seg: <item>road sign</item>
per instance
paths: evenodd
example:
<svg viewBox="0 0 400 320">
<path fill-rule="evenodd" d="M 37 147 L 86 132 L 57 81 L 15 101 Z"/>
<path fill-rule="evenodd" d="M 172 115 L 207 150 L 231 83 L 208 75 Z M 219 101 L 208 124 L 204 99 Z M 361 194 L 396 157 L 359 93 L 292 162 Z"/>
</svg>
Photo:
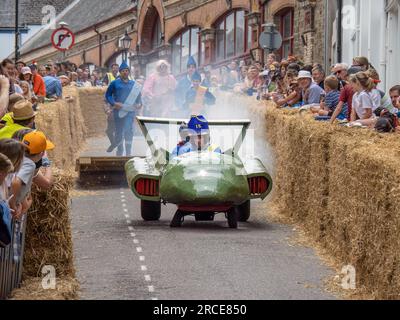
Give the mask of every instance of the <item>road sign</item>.
<svg viewBox="0 0 400 320">
<path fill-rule="evenodd" d="M 266 27 L 265 31 L 262 32 L 260 36 L 259 43 L 261 47 L 265 50 L 274 51 L 280 49 L 283 41 L 280 32 L 275 28 L 277 27 L 273 24 L 267 24 Z"/>
<path fill-rule="evenodd" d="M 55 48 L 60 51 L 65 51 L 70 49 L 74 46 L 75 42 L 75 36 L 73 32 L 69 29 L 65 27 L 60 27 L 62 28 L 57 29 L 52 33 L 51 40 L 54 48 Z"/>
</svg>

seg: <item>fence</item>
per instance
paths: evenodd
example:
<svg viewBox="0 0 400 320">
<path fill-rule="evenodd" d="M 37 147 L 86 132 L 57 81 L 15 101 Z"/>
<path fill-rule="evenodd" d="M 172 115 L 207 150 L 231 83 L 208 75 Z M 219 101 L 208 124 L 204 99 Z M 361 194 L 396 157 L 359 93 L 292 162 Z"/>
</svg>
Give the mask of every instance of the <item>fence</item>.
<svg viewBox="0 0 400 320">
<path fill-rule="evenodd" d="M 26 214 L 20 222 L 13 220 L 12 227 L 12 239 L 10 244 L 4 248 L 0 248 L 0 301 L 8 298 L 12 291 L 20 286 L 22 278 L 23 261 L 25 242 L 26 221 L 27 217 Z"/>
</svg>

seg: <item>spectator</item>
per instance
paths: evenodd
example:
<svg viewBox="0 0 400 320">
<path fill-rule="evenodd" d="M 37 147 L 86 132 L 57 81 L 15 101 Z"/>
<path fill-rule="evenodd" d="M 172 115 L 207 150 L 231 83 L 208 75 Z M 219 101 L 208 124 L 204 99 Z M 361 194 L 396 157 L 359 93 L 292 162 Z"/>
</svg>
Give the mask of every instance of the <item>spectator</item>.
<svg viewBox="0 0 400 320">
<path fill-rule="evenodd" d="M 380 133 L 391 133 L 395 132 L 397 127 L 398 127 L 398 120 L 397 116 L 387 110 L 383 108 L 379 108 L 375 113 L 377 113 L 378 118 L 375 125 L 375 130 Z"/>
<path fill-rule="evenodd" d="M 149 114 L 153 116 L 157 116 L 166 117 L 170 115 L 171 109 L 174 103 L 174 93 L 176 89 L 176 81 L 173 75 L 170 74 L 170 66 L 165 60 L 161 60 L 157 62 L 156 68 L 156 72 L 150 75 L 145 82 L 143 87 L 142 96 L 143 100 L 148 108 Z"/>
<path fill-rule="evenodd" d="M 99 74 L 97 70 L 94 70 L 91 75 L 90 80 L 92 84 L 92 86 L 98 87 L 102 87 L 103 86 L 103 82 L 100 79 L 100 78 Z"/>
<path fill-rule="evenodd" d="M 245 80 L 246 79 L 249 68 L 247 66 L 243 66 L 240 68 L 239 79 L 239 83 L 243 83 Z"/>
<path fill-rule="evenodd" d="M 4 208 L 4 204 L 6 204 L 9 211 L 8 203 L 9 197 L 9 189 L 7 185 L 6 180 L 7 176 L 14 171 L 14 167 L 10 159 L 5 155 L 1 153 L 0 154 L 0 202 L 3 210 Z M 11 212 L 8 213 L 11 214 Z M 1 229 L 0 232 L 2 232 Z M 1 241 L 0 244 L 1 246 Z"/>
<path fill-rule="evenodd" d="M 345 86 L 347 82 L 346 82 L 348 78 L 348 74 L 349 66 L 345 63 L 337 63 L 332 69 L 332 73 L 337 77 L 339 81 L 339 85 L 338 90 L 341 91 Z"/>
<path fill-rule="evenodd" d="M 358 57 L 353 58 L 353 66 L 360 67 L 364 71 L 366 71 L 373 67 L 370 63 L 368 59 L 368 58 L 362 56 L 358 56 Z"/>
<path fill-rule="evenodd" d="M 82 87 L 92 87 L 92 83 L 89 80 L 89 73 L 86 71 L 85 70 L 82 74 L 82 77 L 80 82 Z"/>
<path fill-rule="evenodd" d="M 9 98 L 9 102 L 7 112 L 2 118 L 0 121 L 0 129 L 7 125 L 7 124 L 11 124 L 14 122 L 12 118 L 12 111 L 15 104 L 20 101 L 25 101 L 25 99 L 22 95 L 18 94 L 12 94 Z"/>
<path fill-rule="evenodd" d="M 11 162 L 13 166 L 13 171 L 7 175 L 7 176 L 2 187 L 3 190 L 6 189 L 7 199 L 9 199 L 9 191 L 15 174 L 14 173 L 19 171 L 21 167 L 24 158 L 25 148 L 23 144 L 17 141 L 10 139 L 2 139 L 0 142 L 0 152 L 8 158 Z M 10 202 L 10 208 L 12 211 L 13 215 L 21 215 L 21 206 L 16 207 L 16 206 L 12 207 Z"/>
<path fill-rule="evenodd" d="M 43 190 L 49 190 L 52 186 L 54 182 L 51 167 L 51 163 L 48 158 L 47 151 L 45 151 L 41 160 L 37 164 L 36 162 L 36 167 L 35 174 L 33 178 L 33 183 L 39 187 Z M 17 132 L 13 135 L 13 139 L 22 142 L 24 141 L 25 136 L 35 131 L 31 129 L 24 129 L 26 130 L 21 130 Z"/>
<path fill-rule="evenodd" d="M 46 66 L 40 65 L 42 66 L 39 66 L 38 71 L 38 73 L 43 79 L 46 75 L 47 77 L 47 71 Z"/>
<path fill-rule="evenodd" d="M 32 80 L 33 77 L 31 69 L 28 67 L 23 67 L 21 71 L 20 78 L 19 80 L 21 81 L 25 81 L 29 83 L 31 88 L 32 89 L 33 89 L 33 85 Z"/>
<path fill-rule="evenodd" d="M 32 94 L 29 83 L 26 81 L 20 81 L 20 86 L 23 92 L 23 96 L 25 99 L 26 100 L 32 102 L 33 96 L 32 98 Z"/>
<path fill-rule="evenodd" d="M 259 71 L 256 66 L 252 65 L 249 69 L 246 77 L 243 83 L 236 86 L 234 90 L 236 92 L 241 92 L 251 96 L 256 92 L 261 84 L 260 80 L 259 79 Z"/>
<path fill-rule="evenodd" d="M 53 99 L 57 100 L 61 98 L 62 98 L 62 85 L 61 80 L 53 76 L 49 75 L 45 77 L 44 76 L 44 80 L 46 88 L 46 97 L 49 99 Z"/>
<path fill-rule="evenodd" d="M 344 87 L 341 91 L 341 94 L 339 99 L 339 103 L 336 108 L 331 118 L 331 123 L 333 124 L 336 119 L 341 114 L 344 107 L 347 106 L 347 121 L 351 121 L 352 106 L 353 98 L 354 93 L 353 88 L 348 82 L 344 82 L 346 83 Z M 361 71 L 361 67 L 350 67 L 352 68 L 348 69 L 346 73 L 344 72 L 340 72 L 341 77 L 346 81 L 348 80 L 349 76 L 353 75 Z M 339 72 L 337 70 L 336 73 L 338 77 Z M 346 76 L 343 75 L 346 74 Z"/>
<path fill-rule="evenodd" d="M 314 82 L 318 85 L 324 90 L 324 83 L 326 75 L 325 72 L 322 67 L 323 66 L 315 66 L 312 71 L 312 75 Z"/>
<path fill-rule="evenodd" d="M 22 61 L 17 61 L 15 64 L 19 75 L 20 74 L 22 73 L 22 68 L 25 67 L 26 67 L 26 63 L 25 63 Z"/>
<path fill-rule="evenodd" d="M 389 92 L 393 107 L 399 109 L 397 110 L 399 113 L 400 109 L 399 111 L 400 105 L 399 107 L 400 91 L 400 85 L 395 85 L 397 86 L 392 87 Z"/>
<path fill-rule="evenodd" d="M 297 75 L 300 72 L 301 68 L 299 64 L 295 63 L 290 63 L 287 68 L 287 71 L 292 71 L 296 73 Z"/>
<path fill-rule="evenodd" d="M 360 72 L 350 77 L 350 84 L 352 85 L 354 93 L 353 99 L 352 106 L 351 122 L 356 122 L 359 118 L 361 124 L 369 126 L 373 123 L 374 116 L 373 112 L 375 108 L 373 100 L 370 94 L 374 88 L 374 84 L 371 78 L 369 78 L 364 72 Z"/>
<path fill-rule="evenodd" d="M 9 80 L 10 84 L 9 89 L 9 94 L 17 93 L 21 94 L 22 90 L 18 84 L 18 73 L 12 61 L 8 59 L 6 59 L 2 61 L 0 68 L 0 74 L 4 74 Z"/>
<path fill-rule="evenodd" d="M 24 136 L 22 143 L 26 146 L 26 151 L 21 167 L 18 171 L 12 183 L 11 188 L 12 193 L 14 196 L 10 201 L 10 207 L 17 207 L 21 206 L 21 214 L 16 216 L 15 218 L 20 219 L 28 210 L 32 204 L 32 199 L 30 193 L 37 165 L 40 163 L 46 151 L 54 149 L 54 144 L 46 138 L 46 137 L 42 132 L 34 131 Z"/>
<path fill-rule="evenodd" d="M 374 88 L 371 92 L 371 96 L 374 102 L 374 107 L 375 105 L 374 111 L 378 108 L 382 107 L 382 108 L 387 110 L 393 114 L 397 114 L 397 109 L 393 107 L 391 100 L 389 95 L 388 95 L 383 91 L 378 89 L 377 87 L 380 82 L 380 78 L 378 73 L 377 73 L 375 69 L 371 68 L 365 72 L 367 76 L 371 78 L 374 84 Z"/>
<path fill-rule="evenodd" d="M 326 120 L 330 119 L 339 103 L 340 93 L 338 89 L 339 80 L 334 76 L 330 76 L 325 79 L 324 85 L 326 94 L 325 99 L 321 103 L 319 109 L 312 109 L 313 112 L 318 114 L 318 116 L 323 117 L 328 117 L 326 118 L 321 118 L 321 120 Z M 340 113 L 337 117 L 341 120 L 346 119 L 347 115 L 347 107 L 345 104 Z"/>
<path fill-rule="evenodd" d="M 5 76 L 1 74 L 0 75 L 0 116 L 3 117 L 7 111 L 9 100 L 9 94 L 10 84 L 9 79 Z"/>
<path fill-rule="evenodd" d="M 39 101 L 43 103 L 46 96 L 46 86 L 43 77 L 39 74 L 38 69 L 36 65 L 32 64 L 30 67 L 32 73 L 33 91 L 33 92 L 37 98 L 38 96 Z"/>
<path fill-rule="evenodd" d="M 318 105 L 320 104 L 321 96 L 322 95 L 324 94 L 324 90 L 319 86 L 312 81 L 312 76 L 310 72 L 302 70 L 300 72 L 298 77 L 299 85 L 302 90 L 303 105 Z"/>
<path fill-rule="evenodd" d="M 273 53 L 269 54 L 268 53 L 267 60 L 264 70 L 269 70 L 272 65 L 276 62 L 277 62 L 276 55 Z"/>
<path fill-rule="evenodd" d="M 35 117 L 37 113 L 33 110 L 33 106 L 31 102 L 24 100 L 16 103 L 11 111 L 13 112 L 12 117 L 13 123 L 7 123 L 6 126 L 0 129 L 0 139 L 11 139 L 15 132 L 24 129 L 34 128 L 34 123 Z"/>
</svg>

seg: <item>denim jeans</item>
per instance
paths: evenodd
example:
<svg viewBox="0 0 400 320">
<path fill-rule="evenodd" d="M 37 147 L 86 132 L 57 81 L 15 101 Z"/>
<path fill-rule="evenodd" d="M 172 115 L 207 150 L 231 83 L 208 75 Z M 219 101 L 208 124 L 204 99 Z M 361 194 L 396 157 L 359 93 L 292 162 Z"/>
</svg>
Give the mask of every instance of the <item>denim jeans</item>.
<svg viewBox="0 0 400 320">
<path fill-rule="evenodd" d="M 129 112 L 124 118 L 120 118 L 118 110 L 113 111 L 115 123 L 115 140 L 118 145 L 117 152 L 117 156 L 123 156 L 124 152 L 124 143 L 125 145 L 125 152 L 126 156 L 131 156 L 132 151 L 133 133 L 133 124 L 135 117 L 135 112 Z"/>
</svg>

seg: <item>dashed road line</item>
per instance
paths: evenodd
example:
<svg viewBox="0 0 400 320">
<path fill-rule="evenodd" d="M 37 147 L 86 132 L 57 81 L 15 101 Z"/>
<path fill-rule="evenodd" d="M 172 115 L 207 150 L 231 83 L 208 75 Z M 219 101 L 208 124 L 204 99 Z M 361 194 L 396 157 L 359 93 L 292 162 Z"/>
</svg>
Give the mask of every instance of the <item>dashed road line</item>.
<svg viewBox="0 0 400 320">
<path fill-rule="evenodd" d="M 141 247 L 137 247 L 136 250 L 138 253 L 142 253 L 143 251 Z"/>
<path fill-rule="evenodd" d="M 145 256 L 139 256 L 139 260 L 142 262 L 145 261 Z"/>
<path fill-rule="evenodd" d="M 145 276 L 145 281 L 150 282 L 151 280 L 151 279 L 150 275 L 145 275 L 144 278 Z"/>
<path fill-rule="evenodd" d="M 147 267 L 144 265 L 141 266 L 141 271 L 147 271 Z"/>
<path fill-rule="evenodd" d="M 130 231 L 134 231 L 134 228 L 132 226 L 128 226 L 128 230 Z"/>
</svg>

